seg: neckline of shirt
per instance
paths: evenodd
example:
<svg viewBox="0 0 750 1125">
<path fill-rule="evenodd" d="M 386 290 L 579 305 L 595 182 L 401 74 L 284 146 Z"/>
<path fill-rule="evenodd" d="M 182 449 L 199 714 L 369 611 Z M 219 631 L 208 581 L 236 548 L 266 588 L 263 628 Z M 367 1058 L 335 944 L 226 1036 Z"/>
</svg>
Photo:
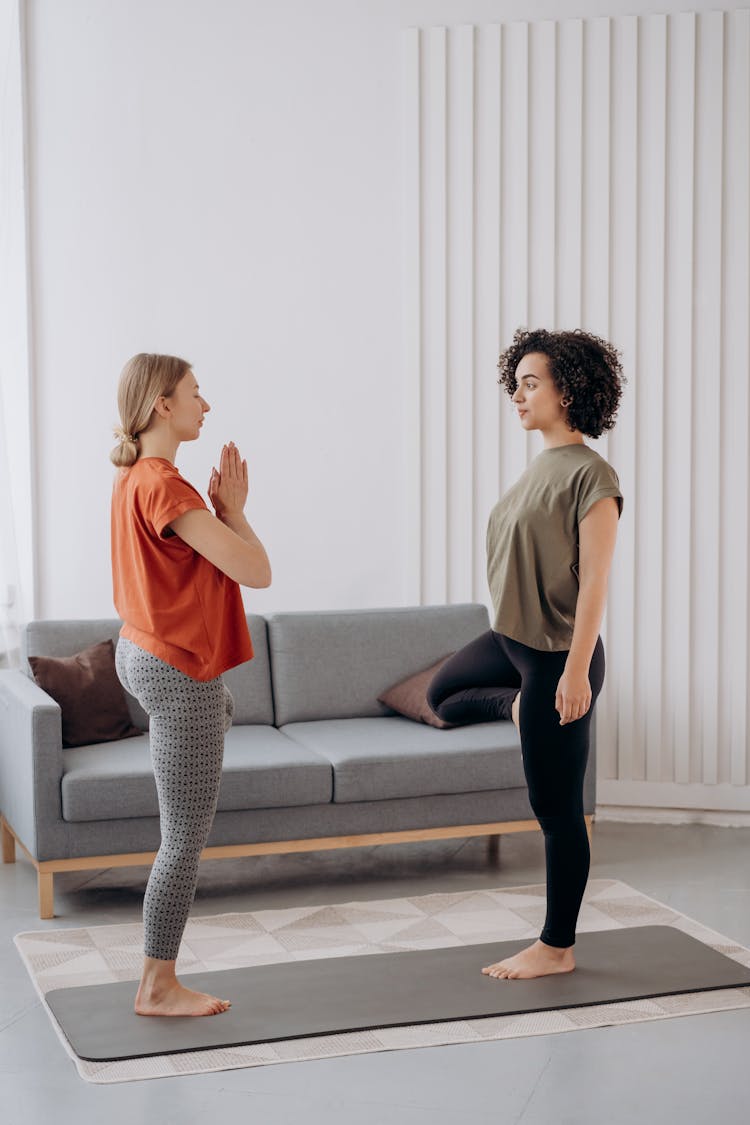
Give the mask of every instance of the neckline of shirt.
<svg viewBox="0 0 750 1125">
<path fill-rule="evenodd" d="M 579 443 L 577 442 L 572 442 L 568 443 L 564 443 L 560 445 L 552 447 L 546 447 L 541 450 L 542 453 L 556 451 L 573 447 L 579 448 L 592 449 L 584 442 Z"/>
</svg>

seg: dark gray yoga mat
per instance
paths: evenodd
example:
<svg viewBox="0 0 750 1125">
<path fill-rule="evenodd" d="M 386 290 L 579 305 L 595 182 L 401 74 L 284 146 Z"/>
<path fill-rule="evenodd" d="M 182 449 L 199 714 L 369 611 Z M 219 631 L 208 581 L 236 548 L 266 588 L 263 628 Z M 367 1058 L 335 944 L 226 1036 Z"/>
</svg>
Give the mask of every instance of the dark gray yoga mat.
<svg viewBox="0 0 750 1125">
<path fill-rule="evenodd" d="M 449 1021 L 593 1005 L 677 993 L 750 986 L 750 970 L 679 930 L 668 926 L 645 926 L 578 934 L 575 972 L 528 980 L 496 980 L 481 974 L 482 967 L 526 948 L 528 940 L 383 954 L 335 957 L 184 975 L 186 985 L 231 1000 L 232 1007 L 220 1016 L 195 1018 L 139 1017 L 133 1013 L 134 981 L 52 990 L 44 998 L 76 1054 L 84 1060 L 107 1061 L 208 1049 L 382 1027 Z"/>
</svg>

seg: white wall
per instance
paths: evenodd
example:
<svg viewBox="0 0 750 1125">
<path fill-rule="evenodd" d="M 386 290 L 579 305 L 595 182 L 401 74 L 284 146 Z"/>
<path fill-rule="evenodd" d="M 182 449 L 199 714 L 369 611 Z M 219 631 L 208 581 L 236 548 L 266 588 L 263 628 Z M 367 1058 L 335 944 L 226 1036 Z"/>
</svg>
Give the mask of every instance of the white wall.
<svg viewBox="0 0 750 1125">
<path fill-rule="evenodd" d="M 248 516 L 268 545 L 275 576 L 272 590 L 246 595 L 249 608 L 275 608 L 383 604 L 401 600 L 404 568 L 393 541 L 399 512 L 400 448 L 397 260 L 399 187 L 389 134 L 398 114 L 398 89 L 382 65 L 398 44 L 339 5 L 322 22 L 314 6 L 131 1 L 31 3 L 29 30 L 33 268 L 39 492 L 39 616 L 111 614 L 108 517 L 116 379 L 123 362 L 137 350 L 175 352 L 191 360 L 212 409 L 199 446 L 180 451 L 179 468 L 203 490 L 222 442 L 234 439 L 248 459 L 252 478 Z"/>
<path fill-rule="evenodd" d="M 179 467 L 201 486 L 222 442 L 232 437 L 248 456 L 252 474 L 251 519 L 270 547 L 275 577 L 271 590 L 246 596 L 248 607 L 271 608 L 392 604 L 410 600 L 412 589 L 404 541 L 409 532 L 405 477 L 412 437 L 405 424 L 401 342 L 401 206 L 399 29 L 413 23 L 563 14 L 560 5 L 302 0 L 242 3 L 226 0 L 27 0 L 27 30 L 36 468 L 38 476 L 37 617 L 111 613 L 107 520 L 111 475 L 108 460 L 116 378 L 124 361 L 137 350 L 173 351 L 192 360 L 214 410 L 198 446 L 182 451 Z M 615 7 L 587 0 L 591 12 Z"/>
<path fill-rule="evenodd" d="M 179 467 L 202 488 L 222 441 L 234 438 L 249 458 L 252 483 L 249 517 L 268 544 L 275 571 L 271 590 L 246 593 L 247 608 L 274 609 L 403 604 L 424 596 L 414 535 L 417 439 L 414 395 L 404 357 L 408 342 L 409 212 L 404 206 L 405 156 L 401 32 L 404 28 L 679 11 L 684 3 L 450 0 L 276 0 L 272 3 L 188 0 L 20 0 L 26 16 L 27 168 L 31 270 L 32 371 L 16 395 L 16 408 L 31 385 L 36 504 L 22 511 L 21 546 L 29 556 L 36 533 L 37 616 L 111 615 L 108 545 L 109 461 L 117 372 L 136 350 L 173 351 L 191 360 L 214 408 L 199 443 L 180 451 Z M 473 592 L 481 597 L 481 567 L 473 561 Z M 500 343 L 486 335 L 492 365 Z M 696 11 L 711 11 L 713 3 L 694 3 Z M 475 526 L 485 518 L 476 501 Z"/>
</svg>

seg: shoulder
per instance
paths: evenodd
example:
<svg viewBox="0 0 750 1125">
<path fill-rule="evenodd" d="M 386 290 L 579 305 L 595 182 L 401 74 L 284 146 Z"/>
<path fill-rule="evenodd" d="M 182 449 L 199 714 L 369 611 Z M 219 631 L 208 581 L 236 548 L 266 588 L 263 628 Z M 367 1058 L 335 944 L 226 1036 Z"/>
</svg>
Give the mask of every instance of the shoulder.
<svg viewBox="0 0 750 1125">
<path fill-rule="evenodd" d="M 589 446 L 582 444 L 567 447 L 570 451 L 569 458 L 576 474 L 583 479 L 592 480 L 617 480 L 617 474 L 612 465 L 595 450 Z"/>
<path fill-rule="evenodd" d="M 126 484 L 127 503 L 132 506 L 155 524 L 161 526 L 166 518 L 171 518 L 192 508 L 206 508 L 205 502 L 196 488 L 182 476 L 176 466 L 164 459 L 148 457 L 137 461 L 130 467 Z"/>
<path fill-rule="evenodd" d="M 183 477 L 175 465 L 165 459 L 153 457 L 149 457 L 137 461 L 128 471 L 134 487 L 145 487 L 151 489 L 160 487 L 169 490 L 188 490 L 199 494 L 192 484 Z"/>
</svg>

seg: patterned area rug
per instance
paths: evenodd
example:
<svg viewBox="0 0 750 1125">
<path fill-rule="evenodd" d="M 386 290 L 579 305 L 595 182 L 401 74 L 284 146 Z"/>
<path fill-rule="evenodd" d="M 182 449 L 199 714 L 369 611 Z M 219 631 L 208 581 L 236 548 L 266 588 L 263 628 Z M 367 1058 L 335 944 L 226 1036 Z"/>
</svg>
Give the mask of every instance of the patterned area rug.
<svg viewBox="0 0 750 1125">
<path fill-rule="evenodd" d="M 313 907 L 309 906 L 193 918 L 188 924 L 178 964 L 180 974 L 333 956 L 363 955 L 538 937 L 545 915 L 545 887 L 535 885 Z M 90 1063 L 75 1056 L 45 1003 L 45 1008 L 81 1077 L 95 1083 L 114 1083 L 370 1052 L 483 1041 L 566 1031 L 750 1007 L 750 988 L 735 988 L 554 1011 L 393 1028 L 113 1062 Z M 139 979 L 143 928 L 136 924 L 29 932 L 17 935 L 15 942 L 41 998 L 52 989 Z M 745 966 L 750 966 L 750 951 L 619 881 L 590 880 L 579 919 L 578 932 L 648 925 L 672 925 Z"/>
</svg>

